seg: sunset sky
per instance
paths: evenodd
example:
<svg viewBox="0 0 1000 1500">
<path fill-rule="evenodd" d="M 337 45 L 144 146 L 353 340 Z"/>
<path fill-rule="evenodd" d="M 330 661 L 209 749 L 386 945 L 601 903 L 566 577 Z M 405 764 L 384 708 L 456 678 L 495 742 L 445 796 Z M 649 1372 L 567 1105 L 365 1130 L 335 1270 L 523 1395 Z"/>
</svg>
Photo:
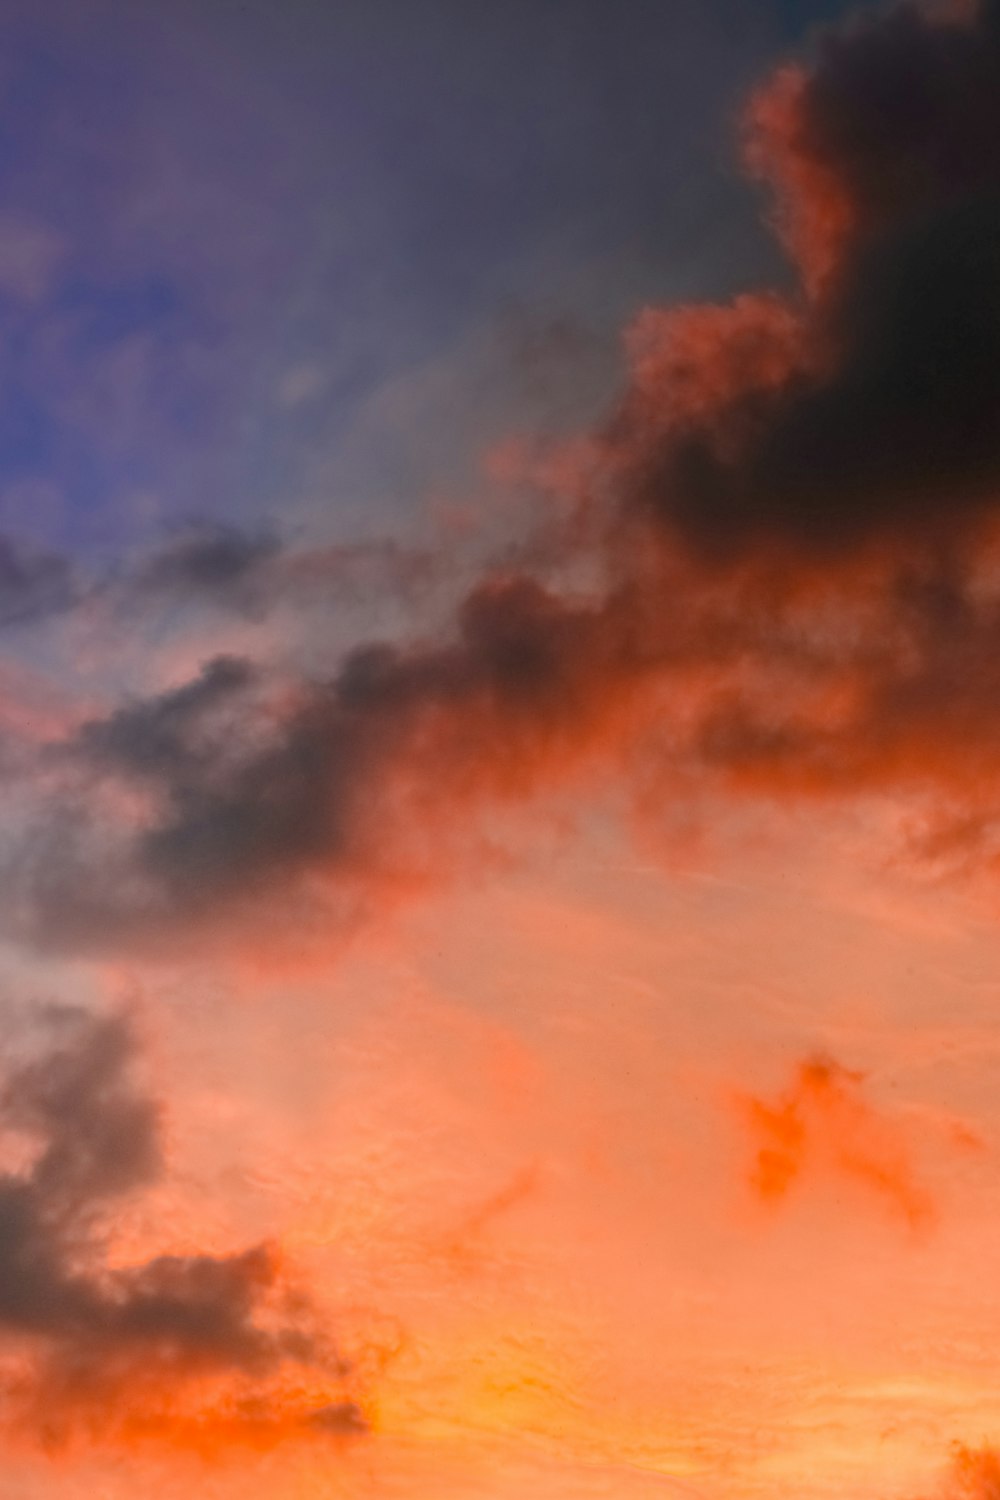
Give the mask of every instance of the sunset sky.
<svg viewBox="0 0 1000 1500">
<path fill-rule="evenodd" d="M 813 0 L 4 0 L 0 34 L 0 1500 L 1000 1500 L 1000 3 L 963 0 L 855 8 Z"/>
</svg>

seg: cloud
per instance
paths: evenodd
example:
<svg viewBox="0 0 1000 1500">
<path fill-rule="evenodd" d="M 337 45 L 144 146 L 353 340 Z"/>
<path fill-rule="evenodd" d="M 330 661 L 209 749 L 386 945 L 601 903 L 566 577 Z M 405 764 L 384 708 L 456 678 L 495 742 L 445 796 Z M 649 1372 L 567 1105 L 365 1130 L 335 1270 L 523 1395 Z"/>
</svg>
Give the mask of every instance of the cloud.
<svg viewBox="0 0 1000 1500">
<path fill-rule="evenodd" d="M 279 538 L 266 532 L 250 533 L 231 525 L 202 525 L 188 528 L 139 560 L 129 581 L 132 589 L 140 596 L 162 597 L 176 603 L 209 602 L 221 607 L 252 608 L 256 597 L 258 579 L 280 550 Z"/>
<path fill-rule="evenodd" d="M 7 535 L 0 534 L 0 628 L 29 624 L 68 611 L 81 601 L 82 589 L 75 567 L 69 559 L 58 553 L 34 549 Z"/>
<path fill-rule="evenodd" d="M 364 647 L 349 655 L 329 682 L 280 680 L 240 658 L 215 658 L 179 688 L 130 702 L 83 725 L 44 756 L 44 797 L 8 867 L 8 881 L 19 893 L 14 923 L 59 947 L 122 939 L 185 923 L 191 931 L 219 910 L 312 879 L 363 898 L 386 882 L 438 876 L 441 847 L 429 847 L 428 838 L 446 839 L 460 807 L 515 804 L 592 754 L 604 733 L 615 733 L 610 704 L 624 701 L 642 675 L 642 659 L 626 674 L 626 610 L 616 626 L 606 604 L 571 606 L 530 578 L 488 580 L 463 604 L 457 638 L 434 647 Z M 103 866 L 99 885 L 87 876 L 97 858 Z M 593 689 L 604 672 L 608 693 L 600 700 Z"/>
<path fill-rule="evenodd" d="M 374 538 L 368 541 L 296 545 L 273 530 L 248 531 L 231 524 L 201 522 L 189 525 L 124 566 L 108 584 L 116 612 L 125 616 L 167 608 L 203 608 L 260 619 L 279 607 L 298 609 L 308 605 L 356 603 L 376 592 L 414 598 L 440 574 L 440 563 L 429 551 L 408 547 L 391 539 Z"/>
<path fill-rule="evenodd" d="M 637 809 L 712 801 L 908 795 L 912 809 L 914 849 L 940 863 L 988 862 L 1000 795 L 992 678 L 1000 599 L 987 579 L 980 595 L 941 565 L 828 581 L 750 572 L 713 591 L 684 566 L 663 565 L 632 590 L 572 598 L 526 576 L 488 579 L 466 598 L 455 634 L 439 643 L 369 646 L 348 654 L 328 681 L 288 678 L 243 658 L 213 658 L 178 688 L 125 702 L 27 757 L 25 775 L 7 786 L 12 808 L 3 857 L 8 929 L 41 945 L 66 950 L 170 943 L 181 928 L 190 943 L 228 921 L 262 941 L 270 909 L 273 930 L 304 900 L 327 931 L 352 924 L 398 893 L 449 877 L 489 845 L 490 817 L 570 786 L 598 786 L 610 773 L 632 785 Z"/>
<path fill-rule="evenodd" d="M 133 628 L 171 614 L 211 612 L 261 621 L 276 610 L 327 609 L 364 602 L 375 596 L 414 601 L 442 576 L 442 561 L 429 550 L 406 546 L 392 539 L 375 538 L 362 542 L 321 542 L 297 545 L 275 531 L 205 521 L 187 525 L 160 542 L 108 566 L 85 567 L 68 554 L 41 547 L 0 531 L 0 629 L 31 626 L 82 608 L 102 609 L 119 630 L 124 623 Z"/>
<path fill-rule="evenodd" d="M 359 645 L 317 674 L 322 640 L 309 638 L 310 675 L 234 656 L 208 659 L 188 681 L 108 708 L 25 762 L 0 859 L 8 930 L 49 948 L 168 947 L 180 928 L 189 942 L 234 926 L 246 942 L 282 941 L 282 932 L 348 930 L 402 894 L 450 876 L 489 850 L 497 817 L 574 786 L 627 785 L 640 825 L 675 806 L 892 796 L 908 807 L 910 854 L 943 866 L 992 869 L 1000 860 L 1000 775 L 994 665 L 1000 636 L 1000 374 L 1000 269 L 991 228 L 1000 198 L 1000 34 L 995 7 L 936 15 L 906 4 L 826 35 L 810 65 L 781 70 L 750 102 L 747 160 L 776 193 L 775 226 L 792 253 L 793 288 L 744 293 L 730 303 L 646 311 L 628 335 L 629 387 L 604 430 L 573 450 L 573 503 L 537 551 L 526 541 L 475 581 L 439 630 Z M 270 537 L 205 526 L 179 535 L 126 569 L 122 610 L 202 600 L 252 615 L 288 601 L 447 575 L 450 559 L 398 552 L 388 543 L 298 550 Z"/>
<path fill-rule="evenodd" d="M 803 1180 L 828 1175 L 853 1181 L 876 1197 L 883 1207 L 916 1231 L 934 1223 L 935 1207 L 929 1194 L 920 1184 L 911 1165 L 909 1147 L 901 1127 L 882 1114 L 864 1098 L 864 1075 L 847 1069 L 832 1059 L 816 1056 L 799 1063 L 790 1086 L 774 1102 L 747 1095 L 740 1102 L 755 1152 L 750 1184 L 759 1200 L 772 1204 L 782 1202 Z"/>
<path fill-rule="evenodd" d="M 1000 1493 L 1000 1455 L 994 1447 L 987 1445 L 973 1447 L 957 1443 L 953 1450 L 952 1458 L 945 1484 L 945 1492 L 959 1500 L 995 1500 Z"/>
<path fill-rule="evenodd" d="M 116 1211 L 130 1195 L 154 1183 L 163 1170 L 159 1108 L 134 1082 L 135 1042 L 126 1018 L 93 1016 L 76 1008 L 51 1006 L 34 1017 L 32 1049 L 9 1062 L 0 1092 L 0 1140 L 10 1164 L 0 1175 L 0 1373 L 8 1419 L 45 1443 L 59 1442 L 84 1424 L 89 1432 L 154 1424 L 166 1398 L 168 1409 L 184 1386 L 236 1379 L 251 1386 L 255 1424 L 289 1430 L 360 1431 L 364 1418 L 347 1396 L 312 1407 L 284 1409 L 268 1400 L 268 1380 L 290 1367 L 310 1371 L 332 1391 L 343 1385 L 345 1371 L 307 1308 L 288 1299 L 276 1250 L 264 1244 L 228 1255 L 164 1253 L 126 1266 L 110 1260 L 105 1240 Z"/>
<path fill-rule="evenodd" d="M 934 16 L 915 4 L 904 4 L 822 39 L 813 66 L 784 70 L 751 104 L 748 153 L 753 168 L 777 188 L 777 223 L 793 255 L 800 283 L 790 294 L 742 297 L 729 307 L 649 314 L 642 325 L 643 358 L 611 436 L 623 496 L 707 557 L 725 559 L 767 546 L 834 556 L 900 526 L 951 537 L 995 505 L 1000 461 L 1000 264 L 996 249 L 1000 219 L 1000 30 L 993 5 L 982 5 L 971 19 Z"/>
</svg>

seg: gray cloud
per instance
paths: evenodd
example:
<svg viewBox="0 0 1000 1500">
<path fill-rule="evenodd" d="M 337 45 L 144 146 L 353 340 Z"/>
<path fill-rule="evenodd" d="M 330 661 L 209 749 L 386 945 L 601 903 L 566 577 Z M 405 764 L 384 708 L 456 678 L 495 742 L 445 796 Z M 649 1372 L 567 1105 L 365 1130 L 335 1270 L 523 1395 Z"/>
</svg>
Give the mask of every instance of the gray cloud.
<svg viewBox="0 0 1000 1500">
<path fill-rule="evenodd" d="M 159 1255 L 129 1267 L 108 1267 L 101 1247 L 104 1222 L 122 1200 L 156 1180 L 162 1171 L 158 1108 L 134 1081 L 135 1043 L 127 1021 L 120 1016 L 95 1017 L 73 1007 L 50 1007 L 36 1016 L 35 1029 L 44 1038 L 32 1055 L 10 1063 L 0 1093 L 0 1130 L 31 1142 L 29 1165 L 0 1173 L 0 1335 L 28 1350 L 32 1374 L 10 1391 L 10 1410 L 51 1438 L 72 1429 L 78 1411 L 102 1403 L 104 1421 L 112 1422 L 116 1407 L 146 1400 L 154 1407 L 163 1382 L 175 1386 L 198 1372 L 265 1377 L 289 1361 L 337 1370 L 337 1360 L 306 1312 L 275 1314 L 271 1304 L 281 1285 L 275 1255 L 266 1244 L 229 1255 Z M 307 1426 L 333 1430 L 325 1409 L 299 1414 Z M 363 1417 L 356 1411 L 353 1432 L 363 1429 Z M 348 1431 L 346 1414 L 338 1431 Z"/>
<path fill-rule="evenodd" d="M 261 603 L 261 578 L 282 547 L 277 537 L 265 532 L 250 533 L 231 525 L 200 524 L 187 529 L 138 560 L 129 583 L 139 598 L 153 596 L 177 603 L 206 602 L 243 611 L 252 610 Z"/>
<path fill-rule="evenodd" d="M 66 554 L 40 549 L 0 531 L 0 629 L 32 625 L 84 606 L 100 605 L 120 627 L 141 625 L 169 614 L 212 612 L 260 621 L 277 609 L 329 611 L 387 597 L 413 601 L 443 576 L 443 560 L 431 550 L 380 537 L 365 541 L 296 544 L 276 532 L 208 521 L 192 523 L 143 550 L 104 567 L 83 565 Z"/>
<path fill-rule="evenodd" d="M 0 628 L 29 624 L 70 610 L 82 599 L 82 587 L 77 568 L 69 559 L 58 553 L 34 549 L 8 535 L 0 534 Z"/>
<path fill-rule="evenodd" d="M 248 532 L 232 524 L 194 523 L 126 565 L 110 588 L 118 611 L 126 617 L 166 608 L 200 607 L 262 619 L 275 608 L 332 607 L 364 601 L 374 592 L 412 599 L 441 575 L 441 560 L 428 550 L 406 546 L 389 538 L 360 542 L 297 544 L 270 531 Z"/>
</svg>

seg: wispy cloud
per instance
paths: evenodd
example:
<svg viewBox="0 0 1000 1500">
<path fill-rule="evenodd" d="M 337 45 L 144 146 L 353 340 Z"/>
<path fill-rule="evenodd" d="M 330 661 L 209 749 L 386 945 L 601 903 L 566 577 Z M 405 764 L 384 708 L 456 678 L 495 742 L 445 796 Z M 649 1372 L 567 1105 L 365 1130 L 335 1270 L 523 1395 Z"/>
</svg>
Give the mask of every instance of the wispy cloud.
<svg viewBox="0 0 1000 1500">
<path fill-rule="evenodd" d="M 754 1153 L 750 1182 L 754 1193 L 765 1203 L 777 1204 L 794 1192 L 801 1180 L 830 1174 L 854 1181 L 914 1230 L 930 1228 L 936 1217 L 936 1206 L 928 1189 L 921 1183 L 913 1165 L 911 1143 L 901 1123 L 875 1108 L 864 1096 L 864 1074 L 848 1070 L 831 1058 L 813 1057 L 798 1064 L 791 1085 L 773 1101 L 747 1095 L 741 1102 Z"/>
</svg>

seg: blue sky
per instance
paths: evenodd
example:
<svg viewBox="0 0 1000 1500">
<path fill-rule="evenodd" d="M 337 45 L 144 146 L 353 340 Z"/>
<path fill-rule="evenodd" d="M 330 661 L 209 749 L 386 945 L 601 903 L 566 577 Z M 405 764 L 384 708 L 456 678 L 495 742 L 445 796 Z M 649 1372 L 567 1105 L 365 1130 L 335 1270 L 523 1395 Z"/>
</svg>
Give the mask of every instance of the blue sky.
<svg viewBox="0 0 1000 1500">
<path fill-rule="evenodd" d="M 809 28 L 819 8 L 728 0 L 611 3 L 421 4 L 99 4 L 8 7 L 0 37 L 0 523 L 17 533 L 105 555 L 194 516 L 269 521 L 340 534 L 404 527 L 431 491 L 461 491 L 483 446 L 509 426 L 568 423 L 591 410 L 615 379 L 617 330 L 642 302 L 716 293 L 758 278 L 775 260 L 751 191 L 735 171 L 734 129 L 739 100 L 766 60 Z"/>
</svg>

